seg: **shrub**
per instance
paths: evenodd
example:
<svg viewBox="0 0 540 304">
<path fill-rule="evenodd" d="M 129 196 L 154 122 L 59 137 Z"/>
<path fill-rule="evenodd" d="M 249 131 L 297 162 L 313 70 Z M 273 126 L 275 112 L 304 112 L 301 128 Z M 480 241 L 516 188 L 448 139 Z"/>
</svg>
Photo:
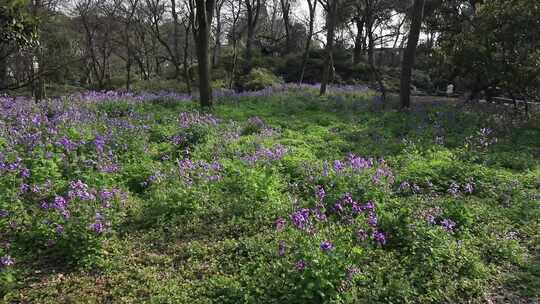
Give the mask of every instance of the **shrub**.
<svg viewBox="0 0 540 304">
<path fill-rule="evenodd" d="M 132 90 L 136 92 L 154 92 L 169 91 L 182 92 L 186 92 L 186 86 L 184 81 L 179 79 L 172 79 L 168 80 L 164 79 L 151 79 L 149 80 L 141 80 L 133 83 Z"/>
<path fill-rule="evenodd" d="M 282 83 L 281 79 L 268 70 L 263 68 L 254 68 L 248 75 L 243 78 L 242 83 L 242 87 L 247 90 L 260 90 L 270 86 L 276 85 Z"/>
</svg>

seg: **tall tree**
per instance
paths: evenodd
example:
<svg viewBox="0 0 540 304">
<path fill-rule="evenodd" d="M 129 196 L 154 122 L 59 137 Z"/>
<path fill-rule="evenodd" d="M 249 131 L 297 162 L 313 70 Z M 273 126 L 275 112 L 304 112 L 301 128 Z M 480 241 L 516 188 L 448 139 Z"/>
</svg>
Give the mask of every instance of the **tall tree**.
<svg viewBox="0 0 540 304">
<path fill-rule="evenodd" d="M 191 21 L 190 14 L 188 13 L 183 20 L 182 24 L 184 28 L 184 36 L 183 59 L 183 64 L 182 62 L 183 70 L 183 75 L 186 86 L 187 93 L 191 95 L 192 93 L 191 76 L 189 63 L 190 55 L 190 32 L 193 25 Z"/>
<path fill-rule="evenodd" d="M 322 79 L 320 89 L 320 95 L 325 95 L 327 90 L 327 86 L 330 79 L 331 70 L 333 67 L 333 55 L 335 31 L 337 15 L 338 5 L 339 0 L 319 0 L 326 13 L 326 41 L 325 52 L 326 54 L 322 73 Z"/>
<path fill-rule="evenodd" d="M 425 0 L 414 0 L 411 13 L 411 22 L 406 49 L 405 49 L 402 62 L 400 85 L 400 102 L 402 108 L 410 108 L 410 89 L 412 70 L 415 62 L 416 50 L 419 39 L 424 10 Z"/>
<path fill-rule="evenodd" d="M 212 108 L 213 104 L 213 100 L 211 82 L 210 67 L 209 44 L 211 27 L 215 5 L 215 0 L 190 0 L 190 17 L 192 21 L 193 31 L 197 51 L 197 55 L 199 78 L 199 86 L 200 104 L 202 108 Z"/>
<path fill-rule="evenodd" d="M 230 74 L 229 81 L 229 88 L 232 89 L 234 84 L 235 79 L 237 62 L 238 56 L 237 47 L 239 36 L 237 29 L 238 22 L 240 18 L 241 14 L 242 6 L 242 0 L 227 0 L 227 7 L 230 14 L 228 19 L 229 25 L 229 38 L 232 42 L 232 61 Z"/>
<path fill-rule="evenodd" d="M 361 1 L 356 1 L 354 6 L 355 12 L 353 18 L 354 23 L 356 27 L 356 34 L 354 43 L 353 56 L 353 64 L 359 64 L 362 56 L 363 46 L 365 41 L 365 37 L 363 31 L 365 23 L 365 18 L 363 13 L 364 11 L 363 6 Z"/>
<path fill-rule="evenodd" d="M 317 0 L 306 0 L 308 5 L 309 12 L 308 27 L 308 32 L 305 45 L 304 52 L 302 60 L 301 72 L 299 81 L 300 85 L 303 81 L 306 67 L 309 56 L 314 29 L 315 17 L 317 4 Z"/>
<path fill-rule="evenodd" d="M 212 57 L 212 65 L 214 66 L 218 64 L 220 55 L 221 48 L 222 26 L 222 9 L 225 3 L 225 0 L 215 0 L 217 1 L 215 7 L 215 27 L 214 32 L 215 42 Z"/>
<path fill-rule="evenodd" d="M 251 71 L 252 67 L 253 47 L 255 40 L 255 36 L 258 23 L 261 7 L 261 0 L 245 0 L 246 15 L 247 23 L 247 34 L 245 54 L 245 62 L 244 71 L 246 75 Z"/>
<path fill-rule="evenodd" d="M 7 75 L 8 65 L 8 57 L 22 49 L 27 49 L 32 48 L 37 40 L 38 36 L 36 21 L 28 11 L 24 3 L 19 1 L 7 0 L 0 7 L 0 90 L 9 89 L 10 85 Z"/>
<path fill-rule="evenodd" d="M 292 48 L 292 43 L 291 22 L 290 18 L 291 8 L 291 0 L 280 0 L 280 3 L 282 15 L 285 31 L 286 44 L 285 53 L 287 53 L 291 52 Z"/>
</svg>

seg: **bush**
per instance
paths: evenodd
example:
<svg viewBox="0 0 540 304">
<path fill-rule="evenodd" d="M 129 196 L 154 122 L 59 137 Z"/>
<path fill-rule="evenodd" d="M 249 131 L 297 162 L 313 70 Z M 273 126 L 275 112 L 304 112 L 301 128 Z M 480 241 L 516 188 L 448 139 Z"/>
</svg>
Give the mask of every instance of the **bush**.
<svg viewBox="0 0 540 304">
<path fill-rule="evenodd" d="M 425 91 L 429 92 L 433 90 L 434 86 L 429 75 L 429 74 L 426 73 L 420 70 L 414 70 L 412 76 L 412 84 L 422 91 Z"/>
<path fill-rule="evenodd" d="M 184 81 L 179 79 L 172 79 L 168 80 L 162 79 L 153 79 L 149 80 L 142 80 L 132 83 L 132 90 L 136 92 L 154 92 L 169 91 L 182 92 L 186 92 L 186 86 Z"/>
<path fill-rule="evenodd" d="M 260 90 L 270 86 L 276 85 L 282 83 L 282 80 L 270 71 L 266 69 L 262 68 L 253 68 L 249 74 L 242 79 L 242 85 L 243 89 L 248 90 Z"/>
</svg>

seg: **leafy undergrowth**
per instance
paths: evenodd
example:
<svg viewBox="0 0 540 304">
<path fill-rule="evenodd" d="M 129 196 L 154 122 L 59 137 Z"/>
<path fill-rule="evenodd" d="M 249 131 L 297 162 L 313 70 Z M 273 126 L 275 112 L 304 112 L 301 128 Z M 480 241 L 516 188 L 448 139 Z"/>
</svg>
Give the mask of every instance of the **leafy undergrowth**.
<svg viewBox="0 0 540 304">
<path fill-rule="evenodd" d="M 532 302 L 538 299 L 539 278 L 538 273 L 540 217 L 540 124 L 534 119 L 509 131 L 504 120 L 498 116 L 466 111 L 449 105 L 418 107 L 409 113 L 376 110 L 367 92 L 342 92 L 322 99 L 305 90 L 221 100 L 213 114 L 198 113 L 193 102 L 123 97 L 112 100 L 70 97 L 35 106 L 23 99 L 0 98 L 0 231 L 0 294 L 7 303 L 442 303 L 504 301 L 509 298 Z"/>
</svg>

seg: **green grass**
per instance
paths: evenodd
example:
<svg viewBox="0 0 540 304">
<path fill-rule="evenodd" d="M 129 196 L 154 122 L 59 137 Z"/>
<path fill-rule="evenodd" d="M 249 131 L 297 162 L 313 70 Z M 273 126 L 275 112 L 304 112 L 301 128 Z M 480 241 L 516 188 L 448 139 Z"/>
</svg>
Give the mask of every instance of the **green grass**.
<svg viewBox="0 0 540 304">
<path fill-rule="evenodd" d="M 189 155 L 192 160 L 219 161 L 222 165 L 221 178 L 213 183 L 195 178 L 190 186 L 170 171 L 178 166 L 174 160 L 184 153 L 165 139 L 181 131 L 177 119 L 180 112 L 195 110 L 195 104 L 126 104 L 149 128 L 142 134 L 117 135 L 117 140 L 129 143 L 131 151 L 119 154 L 122 172 L 111 181 L 130 193 L 125 217 L 105 240 L 97 261 L 89 267 L 73 267 L 54 260 L 24 262 L 15 274 L 16 282 L 5 292 L 4 301 L 16 303 L 483 303 L 499 294 L 532 303 L 539 297 L 540 172 L 540 125 L 537 118 L 506 131 L 502 127 L 508 123 L 493 116 L 453 106 L 418 107 L 407 113 L 392 110 L 373 111 L 369 96 L 333 96 L 322 98 L 306 93 L 289 93 L 263 98 L 248 98 L 218 104 L 212 113 L 222 121 L 218 126 L 189 130 Z M 286 218 L 299 207 L 314 205 L 313 187 L 324 184 L 329 205 L 347 191 L 360 201 L 375 200 L 380 228 L 388 234 L 386 246 L 356 242 L 354 228 L 333 216 L 311 236 L 288 225 L 284 231 L 277 232 L 274 223 L 277 218 Z M 395 176 L 395 183 L 373 184 L 371 171 L 352 176 L 322 175 L 323 161 L 343 160 L 350 153 L 384 160 Z M 251 166 L 241 159 L 261 146 L 272 147 L 280 144 L 288 150 L 284 157 L 271 163 Z M 227 139 L 226 134 L 245 129 L 249 118 L 259 116 L 273 131 L 271 135 L 245 134 L 234 140 Z M 457 223 L 456 232 L 448 233 L 438 225 L 427 225 L 423 213 L 436 208 L 441 219 L 449 218 Z M 478 132 L 483 127 L 493 128 L 497 142 L 483 148 L 477 146 Z M 475 193 L 453 196 L 446 191 L 453 183 L 464 184 L 474 180 Z M 419 184 L 424 190 L 419 194 L 398 192 L 397 188 L 402 181 Z M 165 172 L 166 178 L 145 188 L 139 184 L 156 171 Z M 336 248 L 327 255 L 318 249 L 319 242 L 330 239 Z M 293 267 L 300 258 L 308 261 L 308 270 L 300 272 Z M 276 256 L 280 240 L 286 242 L 287 249 L 284 257 Z M 345 270 L 351 267 L 360 269 L 351 280 L 347 279 Z M 94 172 L 84 175 L 102 181 Z M 80 132 L 93 127 L 81 125 Z M 436 136 L 441 136 L 443 143 L 437 143 Z"/>
</svg>

